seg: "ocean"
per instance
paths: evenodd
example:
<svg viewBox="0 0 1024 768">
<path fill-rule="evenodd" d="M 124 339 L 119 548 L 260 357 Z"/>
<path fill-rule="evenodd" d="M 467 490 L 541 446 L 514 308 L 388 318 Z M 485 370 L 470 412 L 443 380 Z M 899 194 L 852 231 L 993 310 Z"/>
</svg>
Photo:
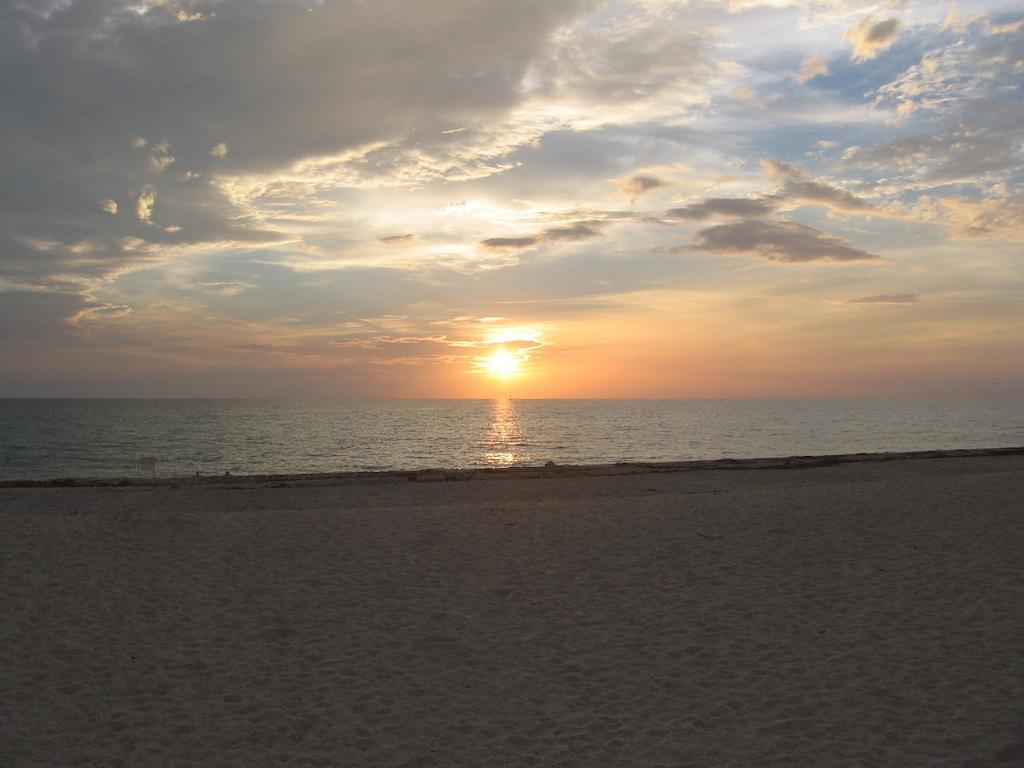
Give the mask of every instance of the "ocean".
<svg viewBox="0 0 1024 768">
<path fill-rule="evenodd" d="M 840 453 L 1024 446 L 1024 401 L 951 399 L 919 400 L 415 400 L 383 401 L 193 400 L 0 400 L 0 480 L 139 477 L 139 456 L 156 456 L 156 476 L 327 472 L 401 469 L 498 467 L 515 465 L 572 464 L 836 454 Z"/>
</svg>

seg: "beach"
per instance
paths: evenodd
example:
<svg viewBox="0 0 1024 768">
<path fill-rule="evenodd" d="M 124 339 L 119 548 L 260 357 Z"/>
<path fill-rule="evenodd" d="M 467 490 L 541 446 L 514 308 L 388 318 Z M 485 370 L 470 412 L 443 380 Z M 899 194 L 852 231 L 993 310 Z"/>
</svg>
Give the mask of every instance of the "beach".
<svg viewBox="0 0 1024 768">
<path fill-rule="evenodd" d="M 569 468 L 162 480 L 146 483 L 13 484 L 0 489 L 0 551 L 3 557 L 1 763 L 6 766 L 627 766 L 1024 766 L 1024 453 L 1019 451 Z"/>
</svg>

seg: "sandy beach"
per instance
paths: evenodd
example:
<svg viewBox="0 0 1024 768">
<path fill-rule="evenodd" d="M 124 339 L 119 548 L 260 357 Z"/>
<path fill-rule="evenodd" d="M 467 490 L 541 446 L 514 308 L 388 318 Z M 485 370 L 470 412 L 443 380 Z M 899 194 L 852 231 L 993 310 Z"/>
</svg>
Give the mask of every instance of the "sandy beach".
<svg viewBox="0 0 1024 768">
<path fill-rule="evenodd" d="M 0 765 L 41 767 L 332 766 L 1024 766 L 1024 454 L 769 460 L 760 464 L 668 465 L 247 479 L 0 488 L 0 548 L 3 558 Z"/>
</svg>

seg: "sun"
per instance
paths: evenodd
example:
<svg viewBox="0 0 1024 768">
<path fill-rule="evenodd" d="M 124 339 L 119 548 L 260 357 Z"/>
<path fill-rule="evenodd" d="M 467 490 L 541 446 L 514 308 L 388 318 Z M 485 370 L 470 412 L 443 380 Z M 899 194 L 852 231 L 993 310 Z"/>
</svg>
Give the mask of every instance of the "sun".
<svg viewBox="0 0 1024 768">
<path fill-rule="evenodd" d="M 491 374 L 503 378 L 507 378 L 520 372 L 522 361 L 519 356 L 505 349 L 497 349 L 481 361 L 481 367 Z"/>
</svg>

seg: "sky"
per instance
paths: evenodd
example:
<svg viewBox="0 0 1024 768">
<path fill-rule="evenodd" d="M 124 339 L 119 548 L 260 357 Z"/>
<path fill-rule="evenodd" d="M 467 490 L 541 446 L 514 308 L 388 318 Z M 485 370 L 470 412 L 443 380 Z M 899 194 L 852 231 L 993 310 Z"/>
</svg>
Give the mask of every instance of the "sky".
<svg viewBox="0 0 1024 768">
<path fill-rule="evenodd" d="M 1024 12 L 1017 1 L 880 0 L 0 0 L 0 397 L 96 397 L 844 397 L 1024 396 Z"/>
</svg>

